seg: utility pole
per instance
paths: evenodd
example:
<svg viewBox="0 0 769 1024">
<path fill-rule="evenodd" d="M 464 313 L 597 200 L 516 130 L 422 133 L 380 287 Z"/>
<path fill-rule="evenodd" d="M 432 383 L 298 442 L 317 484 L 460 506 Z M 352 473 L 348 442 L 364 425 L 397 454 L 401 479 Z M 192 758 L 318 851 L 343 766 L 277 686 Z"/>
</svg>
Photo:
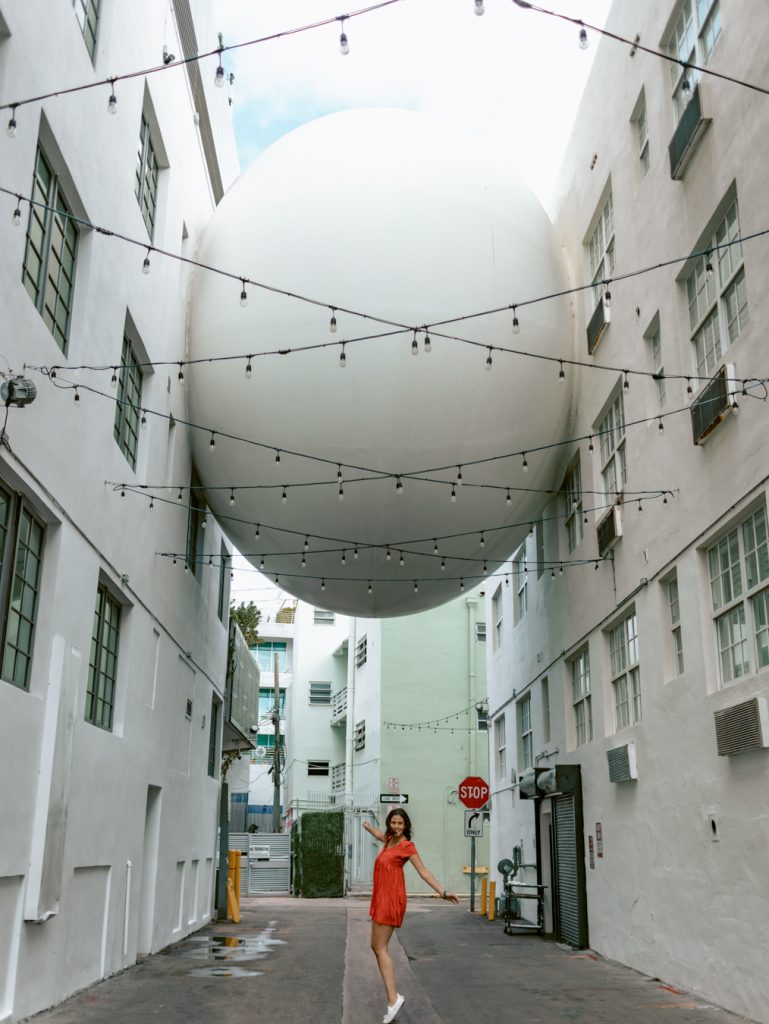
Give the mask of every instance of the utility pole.
<svg viewBox="0 0 769 1024">
<path fill-rule="evenodd" d="M 281 832 L 280 793 L 280 700 L 279 677 L 279 654 L 275 651 L 274 656 L 274 707 L 273 712 L 275 745 L 274 750 L 273 773 L 273 816 L 272 827 L 273 833 Z"/>
</svg>

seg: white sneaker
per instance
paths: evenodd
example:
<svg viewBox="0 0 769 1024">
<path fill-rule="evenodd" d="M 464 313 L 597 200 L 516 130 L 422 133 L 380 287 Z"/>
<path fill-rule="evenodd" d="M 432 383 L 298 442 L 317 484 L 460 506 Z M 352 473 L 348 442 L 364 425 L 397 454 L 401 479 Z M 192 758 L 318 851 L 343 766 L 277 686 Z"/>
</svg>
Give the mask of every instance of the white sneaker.
<svg viewBox="0 0 769 1024">
<path fill-rule="evenodd" d="M 390 1024 L 390 1022 L 394 1021 L 397 1015 L 402 1007 L 405 1000 L 404 996 L 398 993 L 395 1003 L 391 1005 L 388 1004 L 387 1011 L 383 1019 L 383 1024 Z"/>
</svg>

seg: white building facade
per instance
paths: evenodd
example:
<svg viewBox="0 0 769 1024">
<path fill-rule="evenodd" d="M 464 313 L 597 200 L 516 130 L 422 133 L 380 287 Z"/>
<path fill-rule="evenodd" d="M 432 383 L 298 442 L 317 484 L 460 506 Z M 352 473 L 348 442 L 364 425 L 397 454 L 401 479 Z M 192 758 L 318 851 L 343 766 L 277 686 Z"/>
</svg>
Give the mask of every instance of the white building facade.
<svg viewBox="0 0 769 1024">
<path fill-rule="evenodd" d="M 0 804 L 0 1019 L 24 1018 L 197 928 L 210 917 L 214 876 L 230 569 L 207 564 L 229 551 L 200 494 L 186 489 L 180 502 L 150 501 L 136 492 L 145 484 L 190 484 L 193 478 L 184 384 L 170 368 L 148 364 L 184 359 L 189 268 L 154 252 L 155 248 L 190 255 L 226 186 L 237 172 L 227 96 L 189 66 L 114 84 L 115 117 L 108 112 L 109 89 L 103 87 L 20 106 L 9 112 L 16 129 L 0 134 L 0 185 L 15 195 L 0 197 L 0 268 L 4 383 L 22 373 L 38 387 L 33 404 L 10 408 L 0 455 L 0 595 L 3 625 L 0 694 L 0 749 L 7 781 Z M 83 0 L 46 5 L 0 0 L 0 94 L 5 102 L 98 81 L 113 71 L 162 66 L 164 50 L 180 58 L 217 44 L 210 5 L 189 2 L 104 4 Z M 108 235 L 111 230 L 142 243 L 135 246 Z M 56 377 L 29 368 L 56 366 Z M 156 553 L 177 552 L 176 565 Z"/>
<path fill-rule="evenodd" d="M 607 29 L 675 57 L 672 63 L 607 38 L 601 41 L 559 181 L 554 217 L 575 284 L 594 283 L 573 295 L 576 367 L 573 442 L 565 446 L 562 474 L 536 528 L 508 565 L 509 584 L 487 589 L 488 665 L 493 793 L 493 863 L 523 843 L 524 880 L 545 885 L 546 929 L 758 1021 L 769 1021 L 769 990 L 764 962 L 769 935 L 766 879 L 769 875 L 769 820 L 765 813 L 769 764 L 769 549 L 767 545 L 767 479 L 765 386 L 752 380 L 766 376 L 767 256 L 767 223 L 766 97 L 692 69 L 694 64 L 752 82 L 766 82 L 769 9 L 721 0 L 656 1 L 642 5 L 614 4 Z M 622 275 L 674 261 L 644 274 Z"/>
</svg>

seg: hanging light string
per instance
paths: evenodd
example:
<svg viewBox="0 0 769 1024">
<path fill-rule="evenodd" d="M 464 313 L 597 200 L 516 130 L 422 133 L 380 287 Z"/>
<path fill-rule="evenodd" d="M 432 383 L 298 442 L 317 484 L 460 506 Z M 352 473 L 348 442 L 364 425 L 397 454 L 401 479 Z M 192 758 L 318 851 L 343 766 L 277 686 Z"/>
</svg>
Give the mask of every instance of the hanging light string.
<svg viewBox="0 0 769 1024">
<path fill-rule="evenodd" d="M 456 501 L 457 480 L 436 478 L 425 474 L 457 469 L 457 463 L 453 462 L 430 469 L 416 470 L 406 474 L 363 467 L 349 467 L 344 463 L 324 457 L 290 451 L 275 445 L 223 432 L 145 406 L 140 408 L 143 422 L 149 416 L 183 425 L 211 436 L 212 443 L 218 437 L 277 453 L 275 459 L 278 463 L 282 454 L 289 454 L 310 461 L 336 466 L 340 473 L 342 465 L 371 475 L 357 481 L 366 484 L 374 480 L 395 479 L 402 493 L 404 480 L 441 486 L 451 490 L 452 501 Z M 593 441 L 616 432 L 613 428 L 528 448 L 524 450 L 466 460 L 461 466 L 485 465 L 580 443 L 587 440 L 591 451 L 594 447 Z M 80 402 L 80 392 L 86 392 L 138 411 L 139 407 L 127 400 L 100 391 L 90 386 L 64 380 L 57 375 L 52 382 L 59 390 L 74 390 L 76 401 Z M 282 488 L 286 497 L 288 490 L 311 486 L 339 486 L 339 476 L 332 480 L 304 483 L 287 481 L 270 485 L 248 484 L 242 486 L 234 483 L 223 485 L 213 489 L 268 489 Z M 463 487 L 501 491 L 505 493 L 516 491 L 550 494 L 557 493 L 557 488 L 525 488 L 509 486 L 505 484 L 467 483 Z M 634 420 L 625 420 L 624 429 L 657 421 L 663 433 L 663 419 L 691 410 L 688 405 L 677 409 Z M 741 394 L 748 397 L 760 397 L 752 395 L 745 386 Z M 167 489 L 178 489 L 181 485 L 158 485 Z M 721 401 L 717 396 L 702 403 Z"/>
<path fill-rule="evenodd" d="M 439 479 L 426 475 L 469 466 L 486 465 L 510 459 L 525 459 L 529 455 L 586 442 L 591 446 L 604 435 L 616 433 L 612 428 L 510 452 L 449 463 L 406 473 L 348 464 L 334 459 L 285 449 L 276 444 L 259 441 L 222 431 L 174 416 L 174 422 L 211 436 L 212 440 L 222 438 L 276 453 L 276 463 L 284 454 L 310 461 L 341 468 L 351 469 L 371 475 L 358 482 L 368 482 L 372 480 L 395 479 L 401 490 L 403 480 L 440 485 L 451 489 L 455 501 L 457 479 Z M 26 369 L 33 370 L 45 376 L 60 390 L 75 390 L 77 401 L 81 392 L 87 392 L 136 410 L 135 404 L 87 385 L 62 379 L 52 368 L 48 373 L 45 368 L 24 365 Z M 625 422 L 624 429 L 655 422 L 661 425 L 664 419 L 691 411 L 691 406 L 686 406 Z M 767 388 L 763 381 L 756 378 L 741 383 L 743 397 L 766 398 Z M 256 489 L 280 487 L 284 489 L 324 485 L 338 486 L 338 475 L 334 480 L 313 482 L 308 484 L 287 482 L 271 485 L 248 485 Z M 502 491 L 525 490 L 529 488 L 515 488 L 502 484 L 467 484 L 463 486 Z M 151 416 L 168 422 L 173 415 L 142 406 L 142 417 Z M 753 395 L 749 389 L 761 386 L 765 395 Z M 721 402 L 720 397 L 703 400 L 703 406 L 708 402 Z M 539 489 L 540 493 L 552 493 L 554 489 Z M 234 484 L 221 486 L 238 487 Z"/>
<path fill-rule="evenodd" d="M 475 536 L 479 537 L 479 547 L 485 547 L 482 537 L 521 527 L 528 527 L 531 534 L 537 521 L 544 523 L 569 519 L 573 515 L 587 516 L 590 512 L 600 512 L 622 503 L 661 500 L 666 505 L 669 495 L 673 500 L 678 494 L 677 490 L 656 491 L 623 492 L 607 503 L 542 517 L 537 520 L 525 520 L 512 524 L 505 524 L 426 537 L 372 543 L 367 541 L 335 537 L 243 518 L 229 513 L 216 516 L 217 520 L 248 526 L 255 531 L 255 539 L 259 538 L 262 530 L 305 539 L 301 550 L 285 552 L 255 552 L 241 553 L 246 557 L 308 556 L 321 554 L 350 552 L 354 559 L 354 552 L 381 551 L 389 561 L 407 555 L 411 557 L 429 557 L 437 560 L 485 562 L 483 555 L 472 557 L 435 552 L 438 541 L 445 542 Z M 152 494 L 140 485 L 115 485 L 105 482 L 122 497 L 131 494 L 185 511 L 203 512 L 205 521 L 206 510 L 199 505 L 185 504 L 177 500 Z M 309 549 L 309 539 L 338 546 L 330 549 Z M 413 545 L 433 544 L 433 552 L 413 550 Z M 167 557 L 187 558 L 182 552 L 164 552 Z"/>
<path fill-rule="evenodd" d="M 696 383 L 709 381 L 711 376 L 694 374 L 661 374 L 656 371 L 555 356 L 504 345 L 488 343 L 440 331 L 434 328 L 514 311 L 514 323 L 518 321 L 517 310 L 588 291 L 596 287 L 594 281 L 501 306 L 415 326 L 311 297 L 230 272 L 195 259 L 152 246 L 116 231 L 96 225 L 67 211 L 63 211 L 0 185 L 0 193 L 12 197 L 18 204 L 24 202 L 67 219 L 107 237 L 112 237 L 146 251 L 144 266 L 148 263 L 150 252 L 231 280 L 241 286 L 241 296 L 248 286 L 330 311 L 335 328 L 337 312 L 394 329 L 389 331 L 355 337 L 259 352 L 181 360 L 141 361 L 133 363 L 85 364 L 66 366 L 54 364 L 49 368 L 51 372 L 63 369 L 113 373 L 123 367 L 154 368 L 240 361 L 250 365 L 254 359 L 270 356 L 283 356 L 328 348 L 341 348 L 343 355 L 347 346 L 405 334 L 424 334 L 426 347 L 430 335 L 485 350 L 528 358 L 559 365 L 561 371 L 568 366 L 661 380 L 683 380 Z M 616 273 L 599 283 L 607 288 L 611 285 L 704 256 L 709 258 L 720 251 L 767 236 L 769 232 L 766 228 L 693 252 L 622 273 Z M 750 376 L 746 381 L 766 379 Z"/>
<path fill-rule="evenodd" d="M 713 69 L 680 59 L 667 52 L 642 45 L 638 36 L 633 40 L 569 15 L 540 7 L 526 0 L 513 0 L 517 6 L 570 23 L 581 28 L 580 41 L 583 37 L 581 31 L 589 29 L 597 34 L 614 40 L 630 47 L 632 56 L 635 51 L 640 51 L 681 67 L 686 71 L 695 71 L 765 95 L 769 96 L 769 89 L 759 85 Z"/>
<path fill-rule="evenodd" d="M 483 704 L 487 706 L 484 710 L 488 707 L 487 698 L 483 698 L 478 701 L 456 713 L 449 714 L 443 717 L 424 722 L 393 722 L 383 721 L 382 725 L 388 728 L 413 729 L 426 729 L 438 727 L 453 720 L 459 720 L 461 716 L 477 711 L 477 704 Z"/>
<path fill-rule="evenodd" d="M 223 54 L 311 31 L 339 22 L 342 18 L 347 20 L 369 14 L 404 0 L 380 0 L 380 2 L 340 16 L 334 16 L 246 41 L 228 45 L 220 45 L 209 51 L 147 68 L 113 76 L 107 78 L 49 92 L 1 104 L 0 110 L 10 110 L 14 119 L 18 108 L 49 99 L 109 86 L 114 89 L 114 83 L 148 76 L 166 71 L 174 68 L 204 61 L 217 56 L 221 68 L 221 55 Z M 219 68 L 217 68 L 217 79 L 219 76 Z"/>
</svg>

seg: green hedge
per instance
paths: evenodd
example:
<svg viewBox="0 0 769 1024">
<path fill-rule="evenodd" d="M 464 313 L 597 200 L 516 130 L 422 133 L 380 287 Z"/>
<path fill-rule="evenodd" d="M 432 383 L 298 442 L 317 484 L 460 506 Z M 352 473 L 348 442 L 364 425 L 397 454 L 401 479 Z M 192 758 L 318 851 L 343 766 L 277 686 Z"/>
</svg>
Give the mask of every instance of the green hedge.
<svg viewBox="0 0 769 1024">
<path fill-rule="evenodd" d="M 308 898 L 339 897 L 344 896 L 344 813 L 340 811 L 328 812 L 308 812 L 301 815 L 297 837 L 294 876 L 294 892 Z"/>
</svg>

